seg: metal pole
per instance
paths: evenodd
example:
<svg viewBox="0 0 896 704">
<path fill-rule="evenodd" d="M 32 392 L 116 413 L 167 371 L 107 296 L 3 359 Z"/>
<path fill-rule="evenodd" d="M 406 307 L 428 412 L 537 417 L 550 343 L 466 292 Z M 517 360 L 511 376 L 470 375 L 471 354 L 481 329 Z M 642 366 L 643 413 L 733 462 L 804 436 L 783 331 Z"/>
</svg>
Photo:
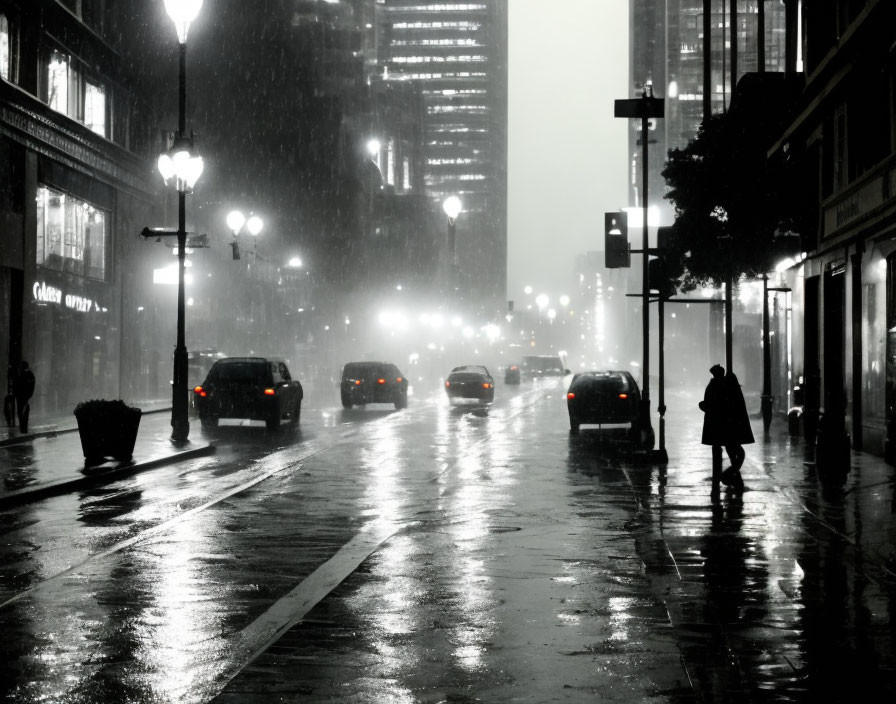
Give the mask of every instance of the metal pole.
<svg viewBox="0 0 896 704">
<path fill-rule="evenodd" d="M 765 0 L 759 0 L 758 8 L 757 47 L 757 60 L 759 73 L 765 73 L 766 69 L 765 34 Z"/>
<path fill-rule="evenodd" d="M 659 399 L 658 410 L 660 418 L 659 421 L 659 454 L 665 462 L 668 458 L 665 445 L 665 414 L 666 410 L 665 401 L 664 346 L 664 302 L 665 298 L 661 290 L 658 300 L 658 325 L 659 347 L 658 353 L 659 393 Z M 663 281 L 661 285 L 666 284 Z"/>
<path fill-rule="evenodd" d="M 736 85 L 738 73 L 738 34 L 737 30 L 738 14 L 737 0 L 730 0 L 730 34 L 731 56 L 730 64 L 731 78 L 731 96 L 730 100 L 733 101 Z"/>
<path fill-rule="evenodd" d="M 649 434 L 651 428 L 650 405 L 650 378 L 649 308 L 648 255 L 649 246 L 648 235 L 648 121 L 646 109 L 641 121 L 642 155 L 642 211 L 643 215 L 642 240 L 643 253 L 642 258 L 642 332 L 643 337 L 641 422 L 642 426 L 642 434 Z M 642 95 L 646 102 L 648 95 L 648 91 L 646 86 Z M 645 449 L 652 450 L 652 443 Z"/>
<path fill-rule="evenodd" d="M 733 326 L 732 328 L 733 314 L 732 308 L 733 306 L 733 278 L 729 275 L 726 281 L 725 288 L 725 342 L 726 368 L 729 372 L 733 372 Z"/>
<path fill-rule="evenodd" d="M 712 86 L 711 41 L 712 23 L 711 18 L 712 4 L 711 0 L 703 0 L 703 87 L 704 91 L 703 102 L 703 120 L 709 118 L 712 112 L 711 104 Z"/>
<path fill-rule="evenodd" d="M 771 394 L 771 364 L 769 307 L 768 302 L 768 277 L 766 273 L 763 277 L 762 337 L 763 343 L 763 388 L 761 400 L 761 410 L 765 430 L 768 431 L 772 420 L 772 408 L 773 398 Z"/>
<path fill-rule="evenodd" d="M 188 369 L 188 355 L 185 340 L 185 276 L 186 222 L 184 184 L 178 183 L 178 291 L 177 314 L 177 340 L 174 357 L 172 392 L 172 434 L 171 439 L 175 442 L 186 442 L 189 436 L 187 375 Z M 178 137 L 183 137 L 185 133 L 186 111 L 186 43 L 180 43 L 180 49 Z"/>
</svg>

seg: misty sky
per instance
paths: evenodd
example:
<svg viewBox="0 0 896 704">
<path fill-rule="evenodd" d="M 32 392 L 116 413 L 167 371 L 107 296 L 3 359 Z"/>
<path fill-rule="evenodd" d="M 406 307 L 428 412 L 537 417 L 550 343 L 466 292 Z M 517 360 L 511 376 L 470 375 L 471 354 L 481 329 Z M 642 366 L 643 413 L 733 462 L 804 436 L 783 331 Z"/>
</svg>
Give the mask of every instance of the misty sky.
<svg viewBox="0 0 896 704">
<path fill-rule="evenodd" d="M 522 304 L 527 283 L 556 297 L 572 286 L 574 256 L 585 251 L 603 248 L 603 213 L 626 205 L 626 121 L 613 119 L 613 99 L 628 97 L 628 0 L 510 0 L 509 5 L 509 162 L 508 297 Z"/>
</svg>

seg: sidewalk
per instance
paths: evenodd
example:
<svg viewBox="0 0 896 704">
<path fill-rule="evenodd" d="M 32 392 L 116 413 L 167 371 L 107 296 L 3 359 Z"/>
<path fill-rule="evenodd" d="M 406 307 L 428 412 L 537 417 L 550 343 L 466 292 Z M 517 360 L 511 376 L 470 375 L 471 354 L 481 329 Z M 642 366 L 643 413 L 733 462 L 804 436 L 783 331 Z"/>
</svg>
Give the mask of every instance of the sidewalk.
<svg viewBox="0 0 896 704">
<path fill-rule="evenodd" d="M 0 508 L 15 505 L 112 481 L 127 475 L 192 458 L 214 453 L 215 446 L 204 441 L 196 431 L 191 441 L 182 446 L 174 446 L 170 439 L 170 415 L 164 407 L 147 412 L 145 407 L 132 460 L 128 462 L 111 461 L 88 469 L 84 467 L 84 457 L 74 418 L 41 423 L 24 436 L 4 428 L 5 436 L 0 434 Z"/>
<path fill-rule="evenodd" d="M 75 432 L 77 428 L 77 423 L 73 412 L 68 414 L 55 416 L 42 416 L 38 414 L 30 416 L 28 433 L 20 433 L 17 425 L 13 427 L 6 426 L 4 421 L 0 418 L 0 447 L 18 444 L 39 438 L 64 433 Z M 144 421 L 147 415 L 165 412 L 170 412 L 171 400 L 151 400 L 136 402 L 127 401 L 128 405 L 142 409 Z"/>
</svg>

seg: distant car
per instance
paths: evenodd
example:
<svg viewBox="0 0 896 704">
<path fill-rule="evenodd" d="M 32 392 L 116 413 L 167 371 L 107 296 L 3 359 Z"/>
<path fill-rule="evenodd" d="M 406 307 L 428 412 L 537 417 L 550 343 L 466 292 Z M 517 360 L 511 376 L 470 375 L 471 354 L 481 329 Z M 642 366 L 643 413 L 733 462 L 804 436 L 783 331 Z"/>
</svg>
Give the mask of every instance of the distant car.
<svg viewBox="0 0 896 704">
<path fill-rule="evenodd" d="M 275 358 L 248 357 L 221 358 L 214 363 L 202 384 L 194 388 L 194 400 L 201 423 L 204 428 L 212 428 L 222 425 L 241 425 L 245 422 L 262 421 L 270 429 L 277 428 L 284 422 L 299 424 L 303 391 L 300 381 L 292 379 L 284 360 Z"/>
<path fill-rule="evenodd" d="M 352 362 L 344 365 L 341 382 L 341 400 L 343 407 L 361 406 L 371 403 L 392 403 L 396 409 L 406 408 L 408 400 L 408 381 L 396 365 L 384 362 Z"/>
<path fill-rule="evenodd" d="M 559 357 L 552 355 L 535 355 L 531 356 L 524 356 L 520 365 L 523 377 L 530 380 L 547 377 L 561 377 L 568 373 L 564 368 L 562 362 Z"/>
<path fill-rule="evenodd" d="M 510 364 L 505 370 L 504 380 L 505 384 L 520 384 L 521 380 L 521 374 L 520 365 L 516 364 Z"/>
<path fill-rule="evenodd" d="M 640 442 L 640 426 L 639 417 L 641 397 L 637 383 L 628 371 L 589 371 L 575 374 L 567 391 L 567 403 L 571 433 L 578 433 L 581 425 L 598 425 L 601 431 L 605 431 L 621 440 L 636 443 Z"/>
<path fill-rule="evenodd" d="M 477 400 L 484 403 L 492 403 L 494 399 L 494 380 L 486 367 L 478 365 L 459 366 L 452 370 L 445 383 L 446 392 L 450 401 L 465 399 Z"/>
</svg>

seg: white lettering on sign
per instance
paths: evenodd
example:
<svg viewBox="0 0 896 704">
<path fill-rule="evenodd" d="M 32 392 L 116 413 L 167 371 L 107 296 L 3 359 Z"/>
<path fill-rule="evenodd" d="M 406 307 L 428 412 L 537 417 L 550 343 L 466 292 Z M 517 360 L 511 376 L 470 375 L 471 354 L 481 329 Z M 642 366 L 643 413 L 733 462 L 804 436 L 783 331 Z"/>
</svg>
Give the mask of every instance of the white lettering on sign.
<svg viewBox="0 0 896 704">
<path fill-rule="evenodd" d="M 94 305 L 92 300 L 78 296 L 69 294 L 65 296 L 65 305 L 69 308 L 81 312 L 90 312 Z"/>
<path fill-rule="evenodd" d="M 83 313 L 88 313 L 94 311 L 98 313 L 107 311 L 98 302 L 88 298 L 72 294 L 63 295 L 62 290 L 52 286 L 48 285 L 44 282 L 35 282 L 33 288 L 33 295 L 35 300 L 42 303 L 50 303 L 61 305 L 64 300 L 64 305 L 68 308 L 75 311 Z"/>
<path fill-rule="evenodd" d="M 42 302 L 58 304 L 62 303 L 62 291 L 43 282 L 35 282 L 33 289 L 33 295 L 35 300 Z"/>
</svg>

